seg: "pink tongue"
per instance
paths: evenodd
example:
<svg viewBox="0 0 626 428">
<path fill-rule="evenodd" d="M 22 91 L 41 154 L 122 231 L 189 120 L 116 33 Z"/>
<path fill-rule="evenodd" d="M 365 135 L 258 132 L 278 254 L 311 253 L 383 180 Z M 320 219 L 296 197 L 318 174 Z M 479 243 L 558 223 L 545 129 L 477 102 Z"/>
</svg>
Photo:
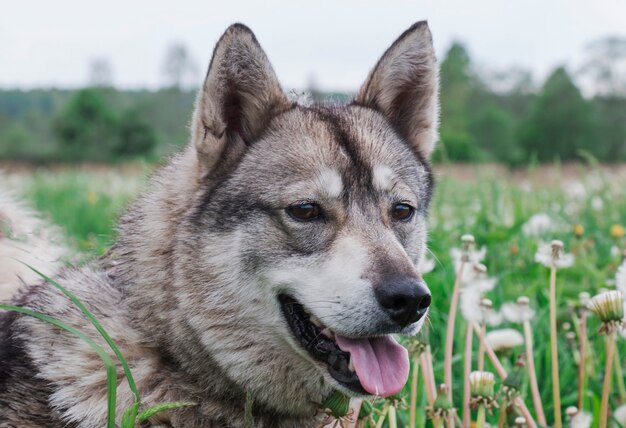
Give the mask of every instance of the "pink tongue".
<svg viewBox="0 0 626 428">
<path fill-rule="evenodd" d="M 407 381 L 409 372 L 409 364 L 408 351 L 403 347 L 390 335 L 381 337 L 360 339 L 351 339 L 335 334 L 335 339 L 340 349 L 350 353 L 356 373 L 364 389 L 371 394 L 384 397 L 395 394 L 402 390 Z"/>
</svg>

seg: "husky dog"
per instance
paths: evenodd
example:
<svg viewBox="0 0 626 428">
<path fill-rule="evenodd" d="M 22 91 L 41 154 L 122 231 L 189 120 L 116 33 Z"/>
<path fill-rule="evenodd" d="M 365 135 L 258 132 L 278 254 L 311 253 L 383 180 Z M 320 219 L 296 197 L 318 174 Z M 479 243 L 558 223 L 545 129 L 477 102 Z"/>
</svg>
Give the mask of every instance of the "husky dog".
<svg viewBox="0 0 626 428">
<path fill-rule="evenodd" d="M 336 389 L 352 396 L 388 396 L 401 390 L 407 379 L 409 367 L 407 352 L 391 335 L 417 333 L 424 320 L 432 297 L 415 267 L 425 251 L 427 213 L 433 185 L 428 159 L 438 136 L 438 73 L 429 27 L 420 21 L 403 33 L 382 56 L 353 101 L 346 105 L 325 104 L 300 106 L 285 95 L 268 60 L 252 32 L 242 24 L 232 25 L 218 41 L 192 117 L 190 143 L 153 178 L 148 189 L 120 220 L 118 241 L 104 257 L 82 268 L 63 270 L 56 279 L 86 303 L 128 358 L 145 406 L 176 401 L 193 401 L 196 406 L 158 414 L 150 419 L 150 426 L 177 427 L 243 427 L 246 396 L 251 397 L 254 427 L 312 427 L 320 423 L 319 404 Z M 106 374 L 96 353 L 80 340 L 33 318 L 4 312 L 0 335 L 0 427 L 103 427 L 106 420 Z M 23 288 L 12 302 L 45 313 L 85 331 L 101 343 L 93 328 L 70 302 L 50 285 L 36 284 Z M 132 403 L 132 395 L 119 370 L 118 407 L 120 413 Z"/>
</svg>

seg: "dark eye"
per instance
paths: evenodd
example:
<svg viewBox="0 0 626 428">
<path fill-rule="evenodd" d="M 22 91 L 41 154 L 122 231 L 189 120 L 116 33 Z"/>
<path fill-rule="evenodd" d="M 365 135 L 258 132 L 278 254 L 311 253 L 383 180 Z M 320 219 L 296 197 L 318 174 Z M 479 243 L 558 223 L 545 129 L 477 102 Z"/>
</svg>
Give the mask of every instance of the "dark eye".
<svg viewBox="0 0 626 428">
<path fill-rule="evenodd" d="M 415 209 L 411 206 L 407 204 L 403 203 L 396 203 L 392 208 L 391 212 L 391 216 L 394 221 L 407 221 L 411 219 L 414 213 Z"/>
<path fill-rule="evenodd" d="M 289 206 L 286 210 L 289 215 L 296 220 L 301 221 L 309 221 L 317 219 L 322 216 L 322 212 L 321 208 L 318 204 L 312 203 L 301 203 L 295 204 Z"/>
</svg>

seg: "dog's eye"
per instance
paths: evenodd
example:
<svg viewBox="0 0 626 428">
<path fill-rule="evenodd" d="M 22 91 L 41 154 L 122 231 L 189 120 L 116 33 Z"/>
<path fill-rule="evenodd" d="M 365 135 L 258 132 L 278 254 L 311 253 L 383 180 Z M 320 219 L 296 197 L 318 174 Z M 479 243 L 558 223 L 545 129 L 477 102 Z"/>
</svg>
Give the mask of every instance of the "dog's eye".
<svg viewBox="0 0 626 428">
<path fill-rule="evenodd" d="M 286 210 L 289 215 L 296 220 L 301 221 L 309 221 L 317 219 L 322 216 L 322 211 L 321 207 L 317 204 L 313 203 L 301 203 L 295 204 L 289 206 Z"/>
<path fill-rule="evenodd" d="M 396 203 L 392 208 L 391 212 L 391 216 L 394 221 L 407 221 L 411 219 L 414 213 L 415 209 L 411 206 L 407 204 L 403 203 Z"/>
</svg>

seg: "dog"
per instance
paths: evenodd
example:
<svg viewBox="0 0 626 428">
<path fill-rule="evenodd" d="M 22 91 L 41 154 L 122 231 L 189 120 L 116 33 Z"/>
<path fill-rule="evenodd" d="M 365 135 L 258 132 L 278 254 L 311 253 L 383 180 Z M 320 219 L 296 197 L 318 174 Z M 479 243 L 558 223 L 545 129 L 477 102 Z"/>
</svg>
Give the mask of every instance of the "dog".
<svg viewBox="0 0 626 428">
<path fill-rule="evenodd" d="M 64 261 L 72 257 L 71 251 L 63 240 L 62 233 L 54 226 L 45 221 L 31 208 L 27 206 L 14 194 L 7 191 L 8 184 L 0 176 L 0 303 L 7 303 L 16 292 L 22 284 L 35 282 L 39 277 L 25 265 L 35 266 L 50 275 L 55 274 L 64 265 Z"/>
<path fill-rule="evenodd" d="M 404 32 L 384 53 L 353 100 L 347 104 L 298 104 L 285 95 L 266 55 L 251 30 L 240 23 L 230 26 L 217 43 L 192 116 L 189 143 L 153 176 L 147 189 L 119 220 L 117 243 L 102 257 L 82 267 L 63 269 L 55 279 L 75 294 L 91 310 L 126 356 L 142 397 L 142 408 L 165 402 L 194 402 L 195 406 L 159 413 L 149 419 L 149 427 L 242 427 L 249 396 L 254 427 L 313 427 L 320 423 L 320 403 L 336 389 L 353 397 L 394 395 L 406 384 L 409 368 L 407 351 L 391 335 L 414 335 L 424 322 L 432 296 L 416 267 L 426 249 L 428 208 L 433 189 L 433 177 L 428 160 L 438 138 L 438 69 L 428 23 L 419 21 Z M 32 318 L 5 311 L 0 332 L 0 427 L 104 427 L 107 413 L 105 370 L 97 354 L 80 339 Z M 21 288 L 12 303 L 42 312 L 82 330 L 105 345 L 78 309 L 54 287 L 40 283 Z M 122 372 L 118 370 L 118 420 L 134 400 Z"/>
</svg>

